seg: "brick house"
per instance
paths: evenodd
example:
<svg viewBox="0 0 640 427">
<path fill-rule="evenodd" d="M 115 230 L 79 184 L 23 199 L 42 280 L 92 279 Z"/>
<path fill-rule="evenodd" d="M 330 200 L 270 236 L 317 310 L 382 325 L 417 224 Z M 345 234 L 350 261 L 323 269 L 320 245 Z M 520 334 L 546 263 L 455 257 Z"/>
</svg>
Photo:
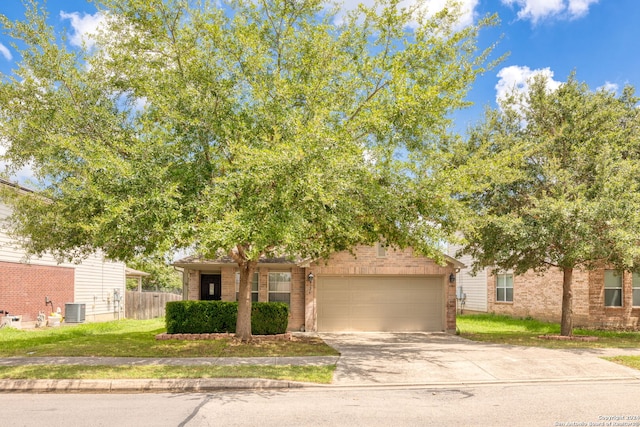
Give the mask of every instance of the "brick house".
<svg viewBox="0 0 640 427">
<path fill-rule="evenodd" d="M 253 280 L 252 301 L 279 301 L 288 303 L 290 307 L 289 330 L 324 331 L 455 331 L 455 281 L 455 271 L 464 266 L 452 258 L 446 256 L 446 264 L 442 266 L 425 257 L 415 256 L 412 249 L 396 250 L 377 245 L 356 247 L 353 255 L 347 252 L 336 253 L 326 261 L 310 262 L 295 262 L 284 258 L 260 260 Z M 235 265 L 231 259 L 206 260 L 195 257 L 187 257 L 173 263 L 183 269 L 184 299 L 197 300 L 218 300 L 235 301 L 239 274 Z"/>
<path fill-rule="evenodd" d="M 18 242 L 10 236 L 3 221 L 11 214 L 10 207 L 0 201 L 0 310 L 21 318 L 21 325 L 34 323 L 40 311 L 48 315 L 59 307 L 64 317 L 67 303 L 75 303 L 84 304 L 85 309 L 84 313 L 86 321 L 101 321 L 117 319 L 124 317 L 124 299 L 126 282 L 125 264 L 118 262 L 112 262 L 96 254 L 89 257 L 79 264 L 69 263 L 60 264 L 50 255 L 26 260 L 25 252 Z M 0 185 L 18 191 L 31 192 L 28 189 L 4 180 L 0 179 Z M 45 299 L 52 301 L 51 305 L 45 304 Z"/>
<path fill-rule="evenodd" d="M 602 328 L 640 328 L 640 274 L 606 269 L 586 270 L 574 269 L 572 287 L 573 295 L 573 314 L 574 326 Z M 518 317 L 530 317 L 542 320 L 559 322 L 561 318 L 563 273 L 560 269 L 551 269 L 543 274 L 531 272 L 516 276 L 510 273 L 487 274 L 488 311 Z"/>
<path fill-rule="evenodd" d="M 465 266 L 457 273 L 457 285 L 466 297 L 463 309 L 464 313 L 483 312 L 502 314 L 520 318 L 529 317 L 546 321 L 561 322 L 563 272 L 559 269 L 553 268 L 540 275 L 532 271 L 517 276 L 509 272 L 497 272 L 487 268 L 472 276 L 471 267 L 474 261 L 468 254 L 458 258 Z M 594 270 L 575 269 L 573 273 L 572 289 L 573 293 L 573 314 L 574 326 L 580 327 L 609 328 L 640 328 L 640 274 L 602 268 Z M 452 244 L 446 252 L 453 257 L 460 248 Z"/>
</svg>

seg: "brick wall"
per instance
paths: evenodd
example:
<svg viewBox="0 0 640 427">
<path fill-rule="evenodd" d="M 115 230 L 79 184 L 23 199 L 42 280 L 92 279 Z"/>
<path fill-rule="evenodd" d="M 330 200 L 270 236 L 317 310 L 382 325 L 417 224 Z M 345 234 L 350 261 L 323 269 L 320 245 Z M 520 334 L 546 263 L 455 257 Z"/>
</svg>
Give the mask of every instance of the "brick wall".
<svg viewBox="0 0 640 427">
<path fill-rule="evenodd" d="M 560 322 L 562 309 L 562 290 L 563 274 L 561 269 L 553 268 L 542 274 L 528 272 L 522 275 L 514 276 L 513 302 L 496 302 L 496 277 L 490 270 L 487 276 L 488 300 L 488 311 L 493 313 L 509 315 L 515 317 L 530 317 L 546 321 Z M 573 321 L 575 327 L 632 327 L 636 328 L 640 326 L 640 307 L 632 307 L 632 278 L 630 273 L 625 273 L 623 279 L 623 307 L 604 307 L 604 269 L 590 271 L 574 269 L 572 287 L 573 295 Z"/>
<path fill-rule="evenodd" d="M 640 328 L 640 307 L 633 307 L 632 302 L 632 274 L 629 272 L 623 272 L 623 288 L 622 292 L 623 296 L 622 307 L 605 307 L 604 298 L 604 269 L 590 271 L 590 286 L 589 290 L 590 298 L 590 326 L 601 328 L 632 328 L 636 329 Z"/>
<path fill-rule="evenodd" d="M 561 318 L 562 300 L 563 272 L 557 268 L 553 268 L 542 274 L 531 271 L 513 278 L 513 302 L 502 302 L 496 301 L 496 276 L 491 272 L 487 276 L 488 296 L 488 306 L 490 312 L 518 317 L 530 317 L 546 321 L 559 322 Z M 573 274 L 573 303 L 574 323 L 579 326 L 588 323 L 589 311 L 589 273 L 576 269 Z"/>
<path fill-rule="evenodd" d="M 74 268 L 46 266 L 18 263 L 0 262 L 0 309 L 15 315 L 23 315 L 22 320 L 26 322 L 35 321 L 39 311 L 43 311 L 49 316 L 52 307 L 45 305 L 45 296 L 53 302 L 53 309 L 60 307 L 64 317 L 65 303 L 74 301 Z"/>
<path fill-rule="evenodd" d="M 287 264 L 282 266 L 258 266 L 259 278 L 258 301 L 263 302 L 269 301 L 268 282 L 269 272 L 282 271 L 291 271 L 291 290 L 290 303 L 289 330 L 299 330 L 305 325 L 305 274 L 304 269 Z M 221 274 L 222 286 L 222 292 L 221 299 L 224 301 L 236 301 L 235 277 L 237 269 L 235 266 L 221 266 L 218 270 L 214 271 L 184 270 L 188 277 L 188 299 L 193 300 L 200 300 L 200 274 Z"/>
</svg>

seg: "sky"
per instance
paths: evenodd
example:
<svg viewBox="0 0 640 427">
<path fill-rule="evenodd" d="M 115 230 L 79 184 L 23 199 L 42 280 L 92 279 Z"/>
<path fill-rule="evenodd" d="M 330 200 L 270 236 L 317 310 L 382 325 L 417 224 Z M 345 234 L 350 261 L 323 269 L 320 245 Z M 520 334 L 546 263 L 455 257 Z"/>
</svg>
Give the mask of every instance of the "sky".
<svg viewBox="0 0 640 427">
<path fill-rule="evenodd" d="M 493 69 L 480 76 L 473 86 L 468 97 L 474 106 L 455 114 L 456 128 L 461 131 L 480 120 L 485 106 L 495 108 L 497 98 L 512 88 L 525 89 L 527 80 L 537 73 L 545 73 L 555 86 L 566 79 L 574 71 L 578 80 L 587 83 L 592 90 L 603 88 L 619 93 L 626 84 L 640 88 L 640 0 L 459 0 L 466 12 L 459 23 L 462 27 L 488 14 L 497 13 L 500 24 L 481 33 L 479 45 L 484 48 L 498 41 L 493 55 L 494 59 L 504 54 L 509 55 Z M 93 5 L 84 0 L 47 0 L 47 8 L 50 13 L 51 23 L 68 32 L 69 42 L 79 44 L 84 33 L 95 27 L 99 18 Z M 9 74 L 19 57 L 4 34 L 0 34 L 0 71 Z M 17 20 L 23 16 L 22 0 L 0 0 L 0 13 Z M 430 10 L 441 8 L 445 0 L 428 0 Z M 359 0 L 345 0 L 345 7 L 353 7 Z M 405 4 L 414 0 L 404 0 Z"/>
</svg>

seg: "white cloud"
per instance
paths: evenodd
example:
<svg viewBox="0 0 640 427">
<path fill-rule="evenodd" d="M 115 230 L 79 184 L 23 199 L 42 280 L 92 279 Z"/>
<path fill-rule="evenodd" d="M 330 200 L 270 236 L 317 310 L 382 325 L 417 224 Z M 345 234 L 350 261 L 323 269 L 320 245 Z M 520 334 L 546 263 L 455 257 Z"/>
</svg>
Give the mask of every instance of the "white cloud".
<svg viewBox="0 0 640 427">
<path fill-rule="evenodd" d="M 597 90 L 601 90 L 603 91 L 617 93 L 619 89 L 619 85 L 614 83 L 608 82 L 607 80 L 604 85 L 598 88 L 597 89 Z"/>
<path fill-rule="evenodd" d="M 480 0 L 457 0 L 457 2 L 460 6 L 460 11 L 461 15 L 458 21 L 458 27 L 464 27 L 473 24 L 475 15 L 475 10 Z M 424 3 L 428 16 L 432 16 L 443 9 L 447 4 L 452 3 L 452 0 L 425 0 Z M 348 11 L 356 9 L 360 3 L 370 8 L 375 4 L 375 0 L 345 0 L 342 4 L 342 8 L 344 11 Z M 410 7 L 416 4 L 417 0 L 402 0 L 399 4 L 399 8 Z M 339 13 L 337 19 L 341 20 L 341 13 Z"/>
<path fill-rule="evenodd" d="M 591 4 L 595 4 L 600 0 L 569 0 L 569 4 L 568 9 L 571 18 L 578 18 L 583 16 L 587 14 Z"/>
<path fill-rule="evenodd" d="M 591 5 L 596 3 L 600 0 L 501 0 L 503 4 L 510 6 L 517 5 L 520 9 L 517 15 L 519 19 L 529 19 L 535 24 L 540 20 L 546 18 L 552 18 L 575 19 L 585 16 L 588 12 Z"/>
<path fill-rule="evenodd" d="M 6 60 L 10 61 L 13 59 L 12 55 L 10 51 L 6 46 L 1 43 L 0 44 L 0 53 Z"/>
<path fill-rule="evenodd" d="M 0 174 L 6 174 L 10 180 L 19 183 L 23 184 L 27 182 L 30 182 L 35 180 L 34 176 L 33 165 L 30 163 L 26 165 L 18 170 L 14 170 L 10 167 L 10 163 L 5 160 L 4 156 L 6 152 L 6 147 L 7 143 L 6 140 L 0 140 Z"/>
<path fill-rule="evenodd" d="M 89 48 L 94 47 L 95 41 L 91 36 L 96 33 L 99 27 L 105 19 L 104 15 L 100 14 L 99 12 L 93 15 L 84 13 L 82 15 L 77 12 L 67 13 L 61 10 L 60 16 L 63 20 L 67 19 L 71 21 L 71 26 L 73 30 L 69 40 L 72 45 L 80 47 L 84 44 Z"/>
<path fill-rule="evenodd" d="M 526 66 L 510 66 L 501 69 L 498 73 L 499 80 L 495 87 L 496 91 L 496 100 L 498 104 L 509 94 L 515 90 L 519 93 L 526 93 L 529 88 L 529 82 L 537 75 L 544 75 L 547 79 L 547 86 L 550 91 L 557 89 L 562 83 L 553 79 L 554 73 L 548 68 L 532 70 Z"/>
</svg>

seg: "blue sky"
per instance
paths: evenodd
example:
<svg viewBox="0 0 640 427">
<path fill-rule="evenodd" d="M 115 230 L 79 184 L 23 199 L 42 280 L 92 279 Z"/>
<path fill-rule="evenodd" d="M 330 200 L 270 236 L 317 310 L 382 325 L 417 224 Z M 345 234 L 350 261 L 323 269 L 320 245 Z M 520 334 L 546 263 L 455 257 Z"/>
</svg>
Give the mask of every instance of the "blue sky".
<svg viewBox="0 0 640 427">
<path fill-rule="evenodd" d="M 467 12 L 462 20 L 461 25 L 471 22 L 488 13 L 497 13 L 501 21 L 500 26 L 485 31 L 481 36 L 480 45 L 487 46 L 500 38 L 494 56 L 509 52 L 508 57 L 494 69 L 479 78 L 469 95 L 469 99 L 474 102 L 475 106 L 456 115 L 459 129 L 479 120 L 484 106 L 496 107 L 496 97 L 505 90 L 516 86 L 524 87 L 527 79 L 536 73 L 542 72 L 559 82 L 563 82 L 572 71 L 576 71 L 578 80 L 586 82 L 592 89 L 606 87 L 619 92 L 625 84 L 640 87 L 640 1 L 636 0 L 460 0 Z M 95 26 L 95 7 L 85 0 L 48 0 L 47 5 L 53 24 L 67 28 L 73 43 L 74 37 Z M 0 71 L 8 74 L 18 58 L 5 35 L 0 35 Z M 13 19 L 22 17 L 23 9 L 21 0 L 1 0 L 0 12 Z M 430 7 L 437 9 L 446 0 L 431 0 Z M 345 6 L 352 7 L 359 0 L 345 0 Z M 363 0 L 369 3 L 373 0 Z"/>
</svg>

